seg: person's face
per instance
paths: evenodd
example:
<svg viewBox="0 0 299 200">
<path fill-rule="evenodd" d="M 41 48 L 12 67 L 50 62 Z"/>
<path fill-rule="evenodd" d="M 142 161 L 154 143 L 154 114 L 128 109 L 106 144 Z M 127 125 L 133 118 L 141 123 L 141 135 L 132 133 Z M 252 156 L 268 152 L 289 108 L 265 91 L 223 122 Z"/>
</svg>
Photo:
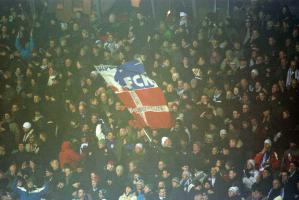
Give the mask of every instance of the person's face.
<svg viewBox="0 0 299 200">
<path fill-rule="evenodd" d="M 132 193 L 131 192 L 132 190 L 128 185 L 125 189 L 126 194 Z"/>
<path fill-rule="evenodd" d="M 246 167 L 249 171 L 250 170 L 253 168 L 252 164 L 250 164 L 249 160 L 246 165 Z"/>
<path fill-rule="evenodd" d="M 235 197 L 236 195 L 236 193 L 232 191 L 228 191 L 228 194 L 229 198 Z"/>
<path fill-rule="evenodd" d="M 119 167 L 116 167 L 116 174 L 119 176 L 123 175 L 123 168 Z"/>
<path fill-rule="evenodd" d="M 53 160 L 53 162 L 52 160 L 50 164 L 52 168 L 54 170 L 60 169 L 59 168 L 59 164 L 58 160 Z"/>
<path fill-rule="evenodd" d="M 14 164 L 12 164 L 9 168 L 9 169 L 11 173 L 15 173 L 17 169 L 17 166 Z"/>
<path fill-rule="evenodd" d="M 90 174 L 91 181 L 92 180 L 97 180 L 98 178 L 97 174 L 93 172 Z"/>
<path fill-rule="evenodd" d="M 19 109 L 18 105 L 14 104 L 15 105 L 12 105 L 11 111 L 13 112 L 17 112 Z"/>
<path fill-rule="evenodd" d="M 165 165 L 163 161 L 159 161 L 158 164 L 158 168 L 159 170 L 163 170 L 165 167 Z"/>
<path fill-rule="evenodd" d="M 243 113 L 247 113 L 249 110 L 249 106 L 247 105 L 243 105 L 242 107 L 242 111 Z"/>
<path fill-rule="evenodd" d="M 273 84 L 275 85 L 272 85 L 271 91 L 272 93 L 273 94 L 277 92 L 278 92 L 279 88 L 277 84 Z"/>
<path fill-rule="evenodd" d="M 199 152 L 200 150 L 200 145 L 198 144 L 193 144 L 193 147 L 192 145 L 193 152 Z"/>
<path fill-rule="evenodd" d="M 271 146 L 270 144 L 266 143 L 265 142 L 264 147 L 267 151 L 270 150 Z"/>
<path fill-rule="evenodd" d="M 278 189 L 280 186 L 280 182 L 277 180 L 273 180 L 272 185 L 273 189 Z"/>
<path fill-rule="evenodd" d="M 24 143 L 23 145 L 22 143 L 18 145 L 18 148 L 19 152 L 23 152 L 25 150 Z"/>
<path fill-rule="evenodd" d="M 164 197 L 165 199 L 166 195 L 166 191 L 163 187 L 163 189 L 160 189 L 159 192 L 159 197 Z"/>
<path fill-rule="evenodd" d="M 69 168 L 64 168 L 63 170 L 65 174 L 65 176 L 69 176 L 71 173 L 71 169 Z"/>
<path fill-rule="evenodd" d="M 217 172 L 217 169 L 213 167 L 213 169 L 212 167 L 210 172 L 212 176 L 215 176 Z"/>
<path fill-rule="evenodd" d="M 32 187 L 33 189 L 33 185 L 34 186 L 32 181 L 28 181 L 27 184 L 27 188 L 31 189 Z"/>
<path fill-rule="evenodd" d="M 235 172 L 232 170 L 230 170 L 228 175 L 231 181 L 232 180 L 236 177 L 236 172 Z"/>
<path fill-rule="evenodd" d="M 93 188 L 97 187 L 97 181 L 95 180 L 91 180 L 91 184 Z"/>
<path fill-rule="evenodd" d="M 234 119 L 238 119 L 240 115 L 238 112 L 239 111 L 233 111 L 233 117 Z"/>
<path fill-rule="evenodd" d="M 266 177 L 270 176 L 270 174 L 268 170 L 263 170 L 262 175 L 263 178 L 267 178 Z"/>
<path fill-rule="evenodd" d="M 237 141 L 235 139 L 231 139 L 230 138 L 229 143 L 230 148 L 235 148 L 237 144 Z"/>
<path fill-rule="evenodd" d="M 252 191 L 252 197 L 255 199 L 260 199 L 262 197 L 262 193 L 260 191 L 254 190 L 256 191 Z"/>
<path fill-rule="evenodd" d="M 85 196 L 85 193 L 83 189 L 79 189 L 81 190 L 78 190 L 78 197 L 81 198 Z"/>
<path fill-rule="evenodd" d="M 96 124 L 98 122 L 97 117 L 96 115 L 92 115 L 91 118 L 91 120 L 92 124 Z"/>
<path fill-rule="evenodd" d="M 286 172 L 282 172 L 281 175 L 281 179 L 283 183 L 286 182 L 287 182 L 288 178 L 288 174 Z"/>
<path fill-rule="evenodd" d="M 136 168 L 135 164 L 132 162 L 130 162 L 129 165 L 129 172 L 133 172 Z"/>
<path fill-rule="evenodd" d="M 146 184 L 143 190 L 145 194 L 149 193 L 151 190 Z"/>
<path fill-rule="evenodd" d="M 138 154 L 142 153 L 143 149 L 141 147 L 137 146 L 135 146 L 135 153 Z"/>
<path fill-rule="evenodd" d="M 114 139 L 114 136 L 112 132 L 109 132 L 107 135 L 107 139 L 111 141 Z"/>
<path fill-rule="evenodd" d="M 290 173 L 294 172 L 295 170 L 296 172 L 296 167 L 294 163 L 290 163 L 289 170 Z"/>
</svg>

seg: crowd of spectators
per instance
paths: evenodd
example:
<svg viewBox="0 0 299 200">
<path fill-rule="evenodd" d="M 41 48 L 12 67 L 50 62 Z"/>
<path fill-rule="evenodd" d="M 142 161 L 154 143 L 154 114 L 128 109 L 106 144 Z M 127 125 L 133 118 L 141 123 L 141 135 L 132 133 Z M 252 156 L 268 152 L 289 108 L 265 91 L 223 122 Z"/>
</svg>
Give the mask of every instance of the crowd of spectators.
<svg viewBox="0 0 299 200">
<path fill-rule="evenodd" d="M 215 13 L 208 14 L 204 19 L 192 19 L 189 13 L 175 11 L 155 20 L 134 9 L 126 13 L 113 13 L 99 21 L 95 12 L 88 15 L 76 11 L 70 21 L 60 21 L 47 11 L 47 4 L 40 4 L 35 14 L 30 13 L 25 2 L 1 8 L 0 30 L 0 111 L 1 117 L 0 140 L 0 194 L 2 199 L 93 200 L 163 200 L 224 200 L 299 199 L 299 150 L 296 139 L 298 133 L 299 105 L 299 22 L 286 6 L 271 0 L 254 1 L 235 1 L 229 17 L 220 16 Z M 137 56 L 143 61 L 148 75 L 162 88 L 175 121 L 174 126 L 168 130 L 134 129 L 127 123 L 132 117 L 116 96 L 94 69 L 93 65 L 104 64 L 121 65 Z"/>
</svg>

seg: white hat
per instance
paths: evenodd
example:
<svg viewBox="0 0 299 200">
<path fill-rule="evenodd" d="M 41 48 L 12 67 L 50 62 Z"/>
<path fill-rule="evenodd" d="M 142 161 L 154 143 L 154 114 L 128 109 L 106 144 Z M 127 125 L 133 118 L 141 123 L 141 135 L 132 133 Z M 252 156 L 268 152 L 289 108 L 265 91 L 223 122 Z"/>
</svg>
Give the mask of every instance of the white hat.
<svg viewBox="0 0 299 200">
<path fill-rule="evenodd" d="M 184 12 L 180 12 L 180 17 L 184 17 L 188 15 Z"/>
<path fill-rule="evenodd" d="M 143 149 L 143 144 L 142 143 L 138 143 L 134 146 L 136 147 L 140 147 L 139 148 Z"/>
<path fill-rule="evenodd" d="M 228 191 L 233 192 L 237 194 L 239 194 L 239 188 L 237 186 L 233 186 L 229 188 Z"/>
<path fill-rule="evenodd" d="M 23 124 L 23 128 L 28 129 L 32 128 L 31 127 L 31 123 L 30 122 L 26 122 Z"/>
<path fill-rule="evenodd" d="M 165 141 L 169 138 L 167 137 L 162 137 L 161 141 L 161 145 L 164 146 Z"/>
<path fill-rule="evenodd" d="M 264 144 L 269 144 L 271 147 L 272 143 L 270 139 L 266 139 L 264 142 Z"/>
<path fill-rule="evenodd" d="M 221 129 L 220 131 L 220 135 L 226 135 L 227 133 L 226 129 Z"/>
</svg>

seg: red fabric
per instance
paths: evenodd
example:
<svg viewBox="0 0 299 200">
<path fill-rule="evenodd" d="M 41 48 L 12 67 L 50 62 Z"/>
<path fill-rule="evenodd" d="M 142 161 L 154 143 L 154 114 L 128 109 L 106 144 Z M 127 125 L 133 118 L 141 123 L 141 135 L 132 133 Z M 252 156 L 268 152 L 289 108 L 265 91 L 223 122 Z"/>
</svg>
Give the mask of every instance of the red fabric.
<svg viewBox="0 0 299 200">
<path fill-rule="evenodd" d="M 147 125 L 145 121 L 139 113 L 133 112 L 132 113 L 133 117 L 134 115 L 134 120 L 129 121 L 129 125 L 134 127 L 135 128 L 141 128 L 148 127 L 152 129 L 169 128 L 173 126 L 174 122 L 173 117 L 172 117 L 170 112 L 168 111 L 152 112 L 154 111 L 145 111 L 145 116 L 147 123 Z M 142 106 L 147 106 L 151 107 L 158 106 L 167 106 L 167 103 L 164 97 L 162 90 L 158 87 L 155 88 L 152 88 L 140 90 L 136 90 L 135 92 L 137 96 L 142 104 Z M 138 107 L 130 94 L 130 91 L 124 91 L 120 93 L 118 93 L 118 95 L 125 107 L 134 109 Z"/>
<path fill-rule="evenodd" d="M 74 168 L 78 165 L 77 164 L 83 157 L 72 149 L 71 146 L 71 142 L 67 141 L 65 141 L 61 146 L 61 150 L 59 154 L 60 165 L 62 169 L 64 166 L 64 165 L 68 164 L 72 167 Z"/>
<path fill-rule="evenodd" d="M 275 152 L 272 152 L 270 156 L 270 164 L 272 169 L 274 170 L 278 170 L 280 167 L 280 161 L 278 160 L 277 155 Z M 254 159 L 256 163 L 256 167 L 259 168 L 261 163 L 263 159 L 264 154 L 261 152 L 260 152 L 257 154 L 256 155 Z"/>
</svg>

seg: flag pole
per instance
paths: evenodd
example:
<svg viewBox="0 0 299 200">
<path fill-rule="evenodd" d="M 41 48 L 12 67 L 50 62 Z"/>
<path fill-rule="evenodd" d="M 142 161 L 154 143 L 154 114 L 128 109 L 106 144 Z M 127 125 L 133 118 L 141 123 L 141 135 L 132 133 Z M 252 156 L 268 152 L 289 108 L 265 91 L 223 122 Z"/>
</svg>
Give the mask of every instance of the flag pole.
<svg viewBox="0 0 299 200">
<path fill-rule="evenodd" d="M 151 144 L 152 140 L 144 128 L 141 130 L 143 130 L 148 139 L 149 139 L 149 140 Z"/>
</svg>

